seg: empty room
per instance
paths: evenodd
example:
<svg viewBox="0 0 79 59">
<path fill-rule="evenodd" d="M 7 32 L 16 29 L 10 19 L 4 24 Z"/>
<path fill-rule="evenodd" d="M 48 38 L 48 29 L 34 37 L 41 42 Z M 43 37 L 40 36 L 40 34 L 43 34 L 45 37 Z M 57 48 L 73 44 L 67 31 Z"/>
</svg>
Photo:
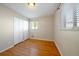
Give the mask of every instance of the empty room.
<svg viewBox="0 0 79 59">
<path fill-rule="evenodd" d="M 79 56 L 79 3 L 0 3 L 0 56 Z"/>
</svg>

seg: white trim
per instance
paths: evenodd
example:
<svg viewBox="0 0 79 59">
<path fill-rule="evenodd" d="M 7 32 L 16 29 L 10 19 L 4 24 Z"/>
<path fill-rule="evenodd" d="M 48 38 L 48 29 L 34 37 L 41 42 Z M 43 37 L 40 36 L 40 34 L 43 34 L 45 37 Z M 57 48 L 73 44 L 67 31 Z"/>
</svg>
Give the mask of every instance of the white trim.
<svg viewBox="0 0 79 59">
<path fill-rule="evenodd" d="M 0 51 L 0 53 L 1 53 L 15 46 L 13 45 Z"/>
<path fill-rule="evenodd" d="M 53 40 L 47 39 L 35 38 L 29 38 L 32 39 L 40 40 L 47 41 L 55 41 Z"/>
<path fill-rule="evenodd" d="M 54 42 L 61 56 L 63 56 L 63 55 L 55 39 Z"/>
<path fill-rule="evenodd" d="M 23 40 L 15 44 L 14 45 L 14 46 L 24 41 L 29 39 L 28 37 L 27 39 L 23 39 Z"/>
</svg>

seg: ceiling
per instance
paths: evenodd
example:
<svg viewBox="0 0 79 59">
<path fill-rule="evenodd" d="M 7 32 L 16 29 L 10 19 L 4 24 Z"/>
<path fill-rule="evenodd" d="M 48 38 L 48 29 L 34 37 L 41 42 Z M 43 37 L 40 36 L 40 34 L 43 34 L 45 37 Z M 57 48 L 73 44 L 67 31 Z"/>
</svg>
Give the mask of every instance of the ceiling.
<svg viewBox="0 0 79 59">
<path fill-rule="evenodd" d="M 7 3 L 3 4 L 10 8 L 19 13 L 26 17 L 31 18 L 38 17 L 49 16 L 53 15 L 57 8 L 58 8 L 59 4 L 60 3 L 36 3 L 34 8 L 29 8 L 27 4 L 28 3 Z"/>
</svg>

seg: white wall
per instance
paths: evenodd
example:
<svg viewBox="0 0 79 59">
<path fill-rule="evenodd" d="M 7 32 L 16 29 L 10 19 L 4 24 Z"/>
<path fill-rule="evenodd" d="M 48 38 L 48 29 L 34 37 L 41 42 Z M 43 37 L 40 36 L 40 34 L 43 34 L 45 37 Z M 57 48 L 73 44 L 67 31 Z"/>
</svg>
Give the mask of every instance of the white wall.
<svg viewBox="0 0 79 59">
<path fill-rule="evenodd" d="M 79 31 L 67 31 L 67 30 L 65 31 L 64 30 L 60 30 L 60 21 L 61 21 L 61 18 L 60 18 L 62 15 L 60 15 L 61 9 L 56 11 L 56 13 L 55 13 L 55 17 L 54 17 L 55 19 L 54 19 L 54 27 L 55 29 L 54 30 L 55 30 L 54 32 L 55 32 L 55 40 L 60 49 L 60 50 L 62 52 L 63 55 L 66 55 L 69 56 L 69 55 L 78 55 L 79 56 Z M 69 6 L 69 5 L 74 6 L 72 4 L 63 4 Z M 67 11 L 67 13 L 71 13 L 69 11 Z M 69 10 L 69 9 L 68 10 Z"/>
<path fill-rule="evenodd" d="M 16 12 L 15 12 L 12 10 L 6 7 L 1 4 L 0 5 L 0 51 L 4 50 L 4 49 L 8 48 L 13 45 L 14 40 L 13 39 L 13 16 L 25 18 L 26 17 L 24 17 Z"/>
<path fill-rule="evenodd" d="M 54 31 L 53 26 L 53 17 L 52 16 L 48 16 L 46 17 L 34 18 L 30 20 L 33 21 L 37 21 L 38 23 L 38 30 L 32 30 L 31 28 L 31 33 L 30 31 L 31 36 L 35 36 L 33 38 L 44 40 L 52 41 L 53 39 L 54 33 L 53 29 Z"/>
</svg>

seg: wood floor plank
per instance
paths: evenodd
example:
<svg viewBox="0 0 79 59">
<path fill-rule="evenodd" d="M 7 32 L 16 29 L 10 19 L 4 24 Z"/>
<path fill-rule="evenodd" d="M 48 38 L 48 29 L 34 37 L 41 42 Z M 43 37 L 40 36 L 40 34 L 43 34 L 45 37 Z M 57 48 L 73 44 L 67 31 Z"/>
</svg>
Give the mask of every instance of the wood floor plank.
<svg viewBox="0 0 79 59">
<path fill-rule="evenodd" d="M 55 43 L 50 41 L 45 41 L 33 39 L 29 39 L 25 41 L 20 43 L 20 44 L 15 45 L 14 47 L 5 51 L 1 53 L 0 52 L 0 56 L 60 56 L 60 54 L 56 46 L 55 47 Z"/>
</svg>

